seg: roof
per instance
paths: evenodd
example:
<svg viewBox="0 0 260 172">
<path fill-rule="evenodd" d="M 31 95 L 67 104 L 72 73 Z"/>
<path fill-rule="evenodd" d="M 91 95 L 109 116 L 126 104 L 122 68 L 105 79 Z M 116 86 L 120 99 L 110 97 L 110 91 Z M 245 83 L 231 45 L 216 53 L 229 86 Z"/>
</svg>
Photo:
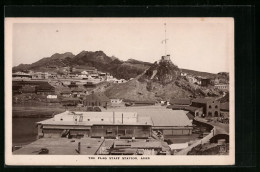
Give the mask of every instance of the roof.
<svg viewBox="0 0 260 172">
<path fill-rule="evenodd" d="M 188 107 L 184 107 L 184 110 L 191 111 L 189 112 L 194 112 L 199 109 L 201 109 L 199 107 L 187 106 Z"/>
<path fill-rule="evenodd" d="M 12 74 L 15 75 L 21 75 L 32 76 L 30 74 L 22 72 L 16 72 Z"/>
<path fill-rule="evenodd" d="M 180 98 L 178 99 L 172 99 L 170 100 L 170 104 L 183 105 L 187 105 L 191 104 L 191 100 L 190 99 Z"/>
<path fill-rule="evenodd" d="M 222 103 L 220 104 L 220 108 L 221 110 L 225 110 L 229 111 L 229 102 L 225 102 L 227 103 Z"/>
<path fill-rule="evenodd" d="M 198 107 L 188 106 L 174 105 L 170 105 L 166 107 L 169 109 L 178 110 L 184 110 L 194 112 L 198 109 L 200 108 Z"/>
<path fill-rule="evenodd" d="M 173 150 L 183 149 L 188 147 L 188 145 L 189 147 L 188 142 L 184 143 L 177 143 L 169 145 L 170 149 Z"/>
<path fill-rule="evenodd" d="M 62 102 L 75 101 L 81 101 L 79 99 L 75 98 L 65 98 L 61 100 Z"/>
<path fill-rule="evenodd" d="M 177 105 L 168 105 L 167 108 L 170 109 L 177 110 L 181 110 L 185 108 L 185 106 Z"/>
<path fill-rule="evenodd" d="M 188 117 L 187 116 L 185 111 L 181 110 L 162 109 L 154 109 L 150 110 L 144 109 L 139 109 L 138 112 L 139 112 L 139 116 L 147 116 L 151 117 L 154 125 L 152 126 L 159 127 L 157 126 L 175 127 L 192 126 L 192 124 Z"/>
<path fill-rule="evenodd" d="M 84 92 L 84 90 L 77 87 L 78 88 L 74 88 L 71 92 Z"/>
<path fill-rule="evenodd" d="M 37 122 L 38 124 L 59 125 L 81 125 L 85 126 L 100 125 L 143 125 L 150 126 L 154 125 L 150 117 L 140 116 L 138 116 L 136 112 L 73 112 L 65 111 L 65 112 L 55 115 L 54 118 L 48 119 L 43 121 Z M 74 118 L 76 116 L 82 116 L 82 121 L 75 124 Z M 122 117 L 123 115 L 123 119 L 122 121 Z"/>
<path fill-rule="evenodd" d="M 186 114 L 189 119 L 189 120 L 193 120 L 195 117 L 189 112 Z"/>
<path fill-rule="evenodd" d="M 201 103 L 207 103 L 209 101 L 215 100 L 215 98 L 207 97 L 203 98 L 197 98 L 192 100 L 192 102 Z"/>
<path fill-rule="evenodd" d="M 132 147 L 130 148 L 135 148 L 139 149 L 137 148 L 141 149 L 139 148 L 148 149 L 157 148 L 161 148 L 163 147 L 161 142 L 159 141 L 152 141 L 146 142 L 145 140 L 139 141 L 128 142 L 127 140 L 116 140 L 115 142 L 114 140 L 114 144 L 115 146 L 122 145 L 128 145 Z"/>
<path fill-rule="evenodd" d="M 134 101 L 135 104 L 155 104 L 157 102 L 153 101 Z"/>
</svg>

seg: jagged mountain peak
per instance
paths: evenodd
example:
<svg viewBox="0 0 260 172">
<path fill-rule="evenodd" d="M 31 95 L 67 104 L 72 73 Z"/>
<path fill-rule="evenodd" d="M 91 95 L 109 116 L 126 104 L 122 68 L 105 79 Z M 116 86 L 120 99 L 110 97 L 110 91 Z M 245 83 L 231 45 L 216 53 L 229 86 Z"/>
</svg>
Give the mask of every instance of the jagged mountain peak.
<svg viewBox="0 0 260 172">
<path fill-rule="evenodd" d="M 153 63 L 151 67 L 140 77 L 139 81 L 144 81 L 151 82 L 149 81 L 158 82 L 164 84 L 170 83 L 176 80 L 180 74 L 180 69 L 170 60 L 161 60 Z"/>
</svg>

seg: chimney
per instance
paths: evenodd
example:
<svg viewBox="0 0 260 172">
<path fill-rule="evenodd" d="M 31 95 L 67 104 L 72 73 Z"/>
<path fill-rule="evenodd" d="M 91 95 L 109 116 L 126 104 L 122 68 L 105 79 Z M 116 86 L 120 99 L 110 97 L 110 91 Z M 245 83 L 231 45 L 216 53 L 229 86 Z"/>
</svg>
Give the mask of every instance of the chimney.
<svg viewBox="0 0 260 172">
<path fill-rule="evenodd" d="M 122 125 L 123 123 L 123 112 L 122 114 Z"/>
</svg>

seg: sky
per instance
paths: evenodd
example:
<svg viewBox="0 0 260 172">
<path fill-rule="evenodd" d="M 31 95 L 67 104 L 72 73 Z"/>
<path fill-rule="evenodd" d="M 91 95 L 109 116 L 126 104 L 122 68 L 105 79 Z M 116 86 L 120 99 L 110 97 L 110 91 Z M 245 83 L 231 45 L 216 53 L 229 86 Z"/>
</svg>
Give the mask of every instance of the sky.
<svg viewBox="0 0 260 172">
<path fill-rule="evenodd" d="M 44 57 L 49 57 L 55 53 L 60 53 L 71 52 L 75 55 L 83 51 L 102 51 L 109 56 L 114 56 L 122 60 L 126 60 L 131 58 L 152 63 L 160 59 L 165 53 L 165 45 L 161 43 L 165 38 L 165 27 L 164 23 L 166 23 L 167 53 L 171 55 L 172 62 L 181 68 L 189 69 L 213 73 L 229 71 L 229 60 L 231 55 L 230 51 L 234 45 L 234 41 L 232 35 L 233 20 L 216 18 L 122 18 L 99 18 L 91 18 L 73 19 L 36 19 L 18 20 L 13 24 L 12 31 L 12 44 L 13 66 L 21 64 L 29 64 L 37 61 Z"/>
</svg>

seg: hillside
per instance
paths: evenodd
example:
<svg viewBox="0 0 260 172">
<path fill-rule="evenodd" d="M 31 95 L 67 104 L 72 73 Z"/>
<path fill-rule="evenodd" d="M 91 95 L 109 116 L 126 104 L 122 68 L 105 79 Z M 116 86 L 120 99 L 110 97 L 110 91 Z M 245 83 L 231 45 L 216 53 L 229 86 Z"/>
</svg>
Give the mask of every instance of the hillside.
<svg viewBox="0 0 260 172">
<path fill-rule="evenodd" d="M 190 75 L 198 76 L 210 78 L 215 78 L 216 76 L 216 74 L 205 72 L 198 71 L 186 69 L 181 69 L 181 71 Z"/>
<path fill-rule="evenodd" d="M 139 60 L 130 59 L 126 61 L 122 61 L 117 58 L 113 56 L 112 57 L 108 56 L 102 51 L 91 52 L 87 51 L 83 51 L 78 54 L 74 55 L 68 52 L 63 54 L 55 54 L 50 57 L 46 57 L 34 63 L 30 64 L 21 64 L 13 68 L 13 72 L 19 71 L 23 71 L 30 70 L 42 72 L 56 72 L 60 71 L 60 68 L 65 67 L 71 67 L 84 69 L 84 67 L 94 67 L 103 72 L 107 72 L 111 73 L 114 77 L 118 78 L 127 79 L 134 78 L 139 75 L 148 68 L 149 68 L 151 64 L 147 62 L 137 61 Z"/>
<path fill-rule="evenodd" d="M 136 100 L 154 100 L 156 101 L 165 100 L 169 101 L 172 98 L 177 98 L 200 97 L 211 96 L 216 97 L 222 94 L 220 91 L 215 89 L 213 86 L 205 87 L 201 87 L 197 85 L 193 84 L 189 82 L 184 78 L 180 77 L 180 69 L 174 64 L 170 61 L 161 61 L 159 62 L 155 62 L 150 68 L 145 71 L 140 75 L 134 79 L 126 83 L 117 85 L 110 86 L 105 90 L 105 94 L 111 98 L 115 98 L 113 97 L 135 101 Z"/>
<path fill-rule="evenodd" d="M 103 72 L 110 72 L 114 77 L 126 79 L 135 78 L 128 82 L 121 84 L 116 84 L 105 82 L 98 84 L 94 91 L 97 92 L 104 92 L 108 97 L 113 98 L 113 97 L 131 100 L 168 100 L 172 98 L 199 97 L 212 96 L 217 97 L 223 93 L 212 86 L 203 87 L 190 83 L 185 77 L 181 77 L 180 73 L 183 72 L 188 73 L 189 75 L 206 77 L 214 79 L 217 78 L 220 83 L 228 83 L 229 74 L 225 72 L 221 72 L 217 74 L 184 69 L 180 69 L 170 60 L 161 60 L 152 64 L 153 63 L 144 62 L 133 59 L 123 61 L 113 56 L 112 57 L 108 56 L 102 51 L 91 52 L 87 51 L 83 51 L 76 55 L 68 52 L 63 54 L 56 53 L 50 57 L 46 57 L 32 64 L 20 64 L 19 66 L 13 67 L 13 71 L 19 71 L 30 70 L 44 72 L 50 72 L 63 73 L 63 67 L 74 67 L 72 68 L 83 70 L 87 67 L 94 67 Z"/>
</svg>

